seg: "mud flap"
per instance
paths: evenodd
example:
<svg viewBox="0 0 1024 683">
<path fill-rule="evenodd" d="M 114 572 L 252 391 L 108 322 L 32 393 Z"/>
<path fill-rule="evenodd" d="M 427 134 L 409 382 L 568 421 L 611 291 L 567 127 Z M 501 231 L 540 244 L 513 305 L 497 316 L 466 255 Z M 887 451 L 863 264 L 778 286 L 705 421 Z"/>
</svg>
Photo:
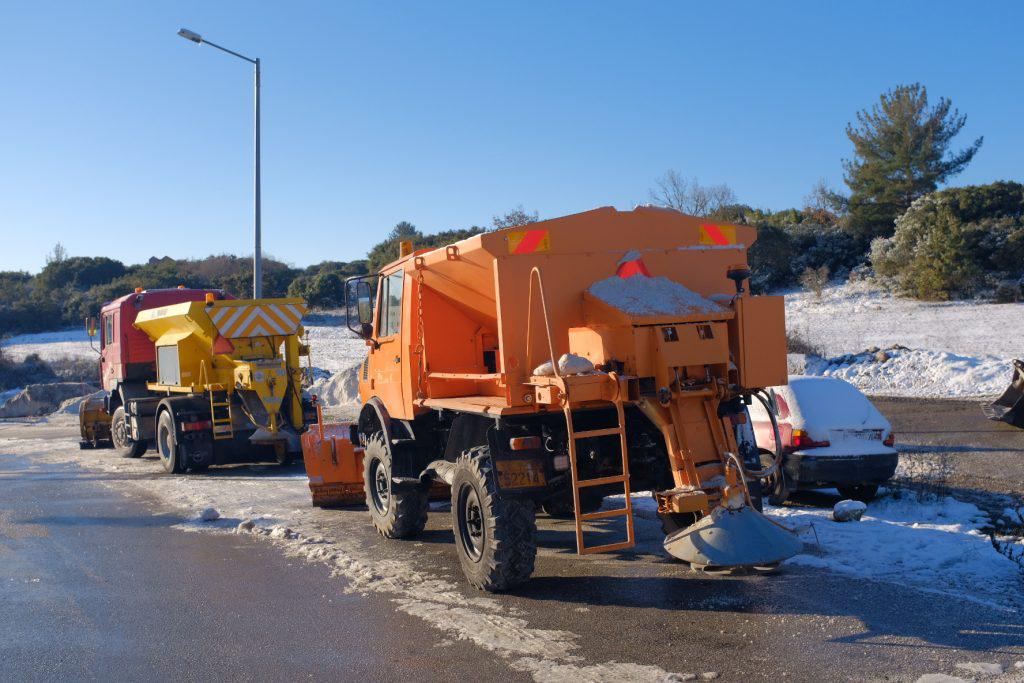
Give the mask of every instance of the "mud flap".
<svg viewBox="0 0 1024 683">
<path fill-rule="evenodd" d="M 673 532 L 664 539 L 665 550 L 674 557 L 699 567 L 711 567 L 722 568 L 764 566 L 780 562 L 799 553 L 803 543 L 792 533 L 773 523 L 749 505 L 736 510 L 717 507 L 710 514 L 691 526 Z"/>
<path fill-rule="evenodd" d="M 992 404 L 983 406 L 983 411 L 990 420 L 1002 421 L 1020 428 L 1024 428 L 1024 361 L 1018 359 L 1012 362 L 1014 372 L 1010 385 L 1002 395 Z"/>
</svg>

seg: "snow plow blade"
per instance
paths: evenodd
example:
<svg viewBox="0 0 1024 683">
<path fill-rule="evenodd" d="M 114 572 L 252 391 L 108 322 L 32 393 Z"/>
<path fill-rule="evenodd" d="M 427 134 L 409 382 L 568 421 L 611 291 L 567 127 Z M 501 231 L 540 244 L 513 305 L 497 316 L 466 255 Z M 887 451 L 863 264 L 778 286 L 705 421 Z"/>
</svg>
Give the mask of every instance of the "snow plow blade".
<svg viewBox="0 0 1024 683">
<path fill-rule="evenodd" d="M 669 554 L 698 568 L 734 568 L 773 565 L 797 554 L 802 548 L 802 542 L 792 533 L 777 525 L 748 505 L 734 511 L 721 506 L 712 510 L 711 514 L 692 525 L 669 534 L 664 541 L 664 547 Z"/>
<path fill-rule="evenodd" d="M 322 420 L 309 428 L 301 437 L 303 457 L 309 483 L 313 505 L 317 507 L 335 507 L 361 505 L 365 502 L 363 479 L 363 448 L 354 444 L 352 438 L 352 425 L 346 423 L 324 424 Z"/>
<path fill-rule="evenodd" d="M 990 420 L 1002 421 L 1020 428 L 1024 428 L 1024 361 L 1018 359 L 1013 361 L 1013 377 L 1010 385 L 1002 395 L 992 404 L 983 406 L 983 411 Z"/>
</svg>

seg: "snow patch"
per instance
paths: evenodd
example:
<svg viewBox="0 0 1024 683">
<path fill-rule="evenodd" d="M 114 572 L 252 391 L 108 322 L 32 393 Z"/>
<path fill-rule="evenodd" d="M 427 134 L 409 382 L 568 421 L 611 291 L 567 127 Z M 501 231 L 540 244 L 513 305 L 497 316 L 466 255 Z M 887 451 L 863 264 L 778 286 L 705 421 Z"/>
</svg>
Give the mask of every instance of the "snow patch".
<svg viewBox="0 0 1024 683">
<path fill-rule="evenodd" d="M 1004 390 L 1012 375 L 1008 359 L 990 355 L 974 357 L 953 354 L 949 352 L 918 349 L 894 349 L 886 351 L 889 359 L 879 362 L 873 353 L 852 354 L 831 359 L 809 356 L 804 359 L 803 374 L 838 378 L 849 382 L 868 394 L 883 396 L 948 397 L 974 397 L 998 395 Z"/>
<path fill-rule="evenodd" d="M 591 373 L 595 371 L 595 367 L 591 361 L 583 357 L 570 353 L 565 353 L 558 360 L 558 367 L 559 373 L 563 376 Z M 551 361 L 549 360 L 534 368 L 532 372 L 533 376 L 554 376 L 554 370 Z"/>
<path fill-rule="evenodd" d="M 651 277 L 637 275 L 627 278 L 613 276 L 595 283 L 588 289 L 589 293 L 605 302 L 629 315 L 640 316 L 669 315 L 687 316 L 697 314 L 716 314 L 725 312 L 724 308 L 680 284 L 663 276 Z"/>
<path fill-rule="evenodd" d="M 837 523 L 830 518 L 831 510 L 795 506 L 765 507 L 765 513 L 790 528 L 809 529 L 802 536 L 813 545 L 805 545 L 805 552 L 789 559 L 787 563 L 828 569 L 843 574 L 914 587 L 921 591 L 949 596 L 999 609 L 1019 610 L 1024 606 L 1021 591 L 1021 576 L 1015 563 L 995 551 L 983 528 L 990 522 L 988 516 L 974 505 L 948 497 L 934 497 L 905 494 L 899 499 L 885 497 L 872 502 L 859 524 Z M 816 535 L 821 549 L 812 543 Z"/>
</svg>

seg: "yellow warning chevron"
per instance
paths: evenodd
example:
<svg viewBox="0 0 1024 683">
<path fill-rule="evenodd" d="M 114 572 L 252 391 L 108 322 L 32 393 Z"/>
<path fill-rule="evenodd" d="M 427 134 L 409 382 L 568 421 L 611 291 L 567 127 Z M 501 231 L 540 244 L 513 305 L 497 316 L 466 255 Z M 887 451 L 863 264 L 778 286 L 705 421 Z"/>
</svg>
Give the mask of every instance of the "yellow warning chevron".
<svg viewBox="0 0 1024 683">
<path fill-rule="evenodd" d="M 306 310 L 305 306 L 300 299 L 282 299 L 258 303 L 251 301 L 231 301 L 217 302 L 208 314 L 221 336 L 229 339 L 262 336 L 283 336 L 295 333 Z"/>
</svg>

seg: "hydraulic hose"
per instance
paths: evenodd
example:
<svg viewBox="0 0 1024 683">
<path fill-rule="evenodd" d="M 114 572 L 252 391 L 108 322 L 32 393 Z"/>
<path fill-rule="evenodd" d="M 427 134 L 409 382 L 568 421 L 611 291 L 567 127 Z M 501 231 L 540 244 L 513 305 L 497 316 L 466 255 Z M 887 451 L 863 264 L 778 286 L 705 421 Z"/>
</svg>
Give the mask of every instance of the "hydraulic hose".
<svg viewBox="0 0 1024 683">
<path fill-rule="evenodd" d="M 768 394 L 763 390 L 758 390 L 752 393 L 763 405 L 769 417 L 771 423 L 776 446 L 772 464 L 766 468 L 758 470 L 751 470 L 747 467 L 747 473 L 755 478 L 765 479 L 775 475 L 781 468 L 782 456 L 781 437 L 775 413 L 775 406 L 774 402 Z"/>
</svg>

